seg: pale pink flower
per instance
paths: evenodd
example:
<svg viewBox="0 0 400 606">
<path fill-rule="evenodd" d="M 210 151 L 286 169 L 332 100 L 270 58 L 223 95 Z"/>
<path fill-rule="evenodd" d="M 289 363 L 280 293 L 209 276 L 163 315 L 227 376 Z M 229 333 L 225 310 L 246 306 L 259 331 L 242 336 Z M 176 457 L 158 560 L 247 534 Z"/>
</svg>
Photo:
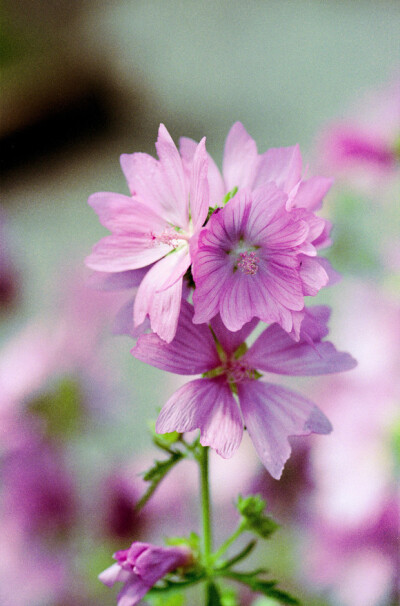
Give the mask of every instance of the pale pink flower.
<svg viewBox="0 0 400 606">
<path fill-rule="evenodd" d="M 116 552 L 113 557 L 118 561 L 99 575 L 100 581 L 111 588 L 117 582 L 124 582 L 124 588 L 119 592 L 117 606 L 135 606 L 154 585 L 168 573 L 191 564 L 193 559 L 191 551 L 184 546 L 170 547 L 160 547 L 145 543 L 135 542 L 127 549 Z"/>
<path fill-rule="evenodd" d="M 245 325 L 240 331 L 233 333 L 226 329 L 218 315 L 211 323 L 212 332 L 207 325 L 193 325 L 193 307 L 184 301 L 175 339 L 169 345 L 154 334 L 141 336 L 131 353 L 140 360 L 173 373 L 186 375 L 203 373 L 203 378 L 186 383 L 166 403 L 157 419 L 156 430 L 160 433 L 175 431 L 184 432 L 200 428 L 202 445 L 212 447 L 224 458 L 231 457 L 240 444 L 245 424 L 261 460 L 273 477 L 279 478 L 285 462 L 290 454 L 289 436 L 331 432 L 331 424 L 312 402 L 287 388 L 256 380 L 261 375 L 257 370 L 284 375 L 304 376 L 332 373 L 353 368 L 356 362 L 347 354 L 338 352 L 330 342 L 321 342 L 324 308 L 311 309 L 303 324 L 311 326 L 307 332 L 307 341 L 301 337 L 297 344 L 276 323 L 267 328 L 247 351 L 239 348 L 257 323 L 253 321 Z M 240 410 L 233 396 L 233 392 L 238 394 Z M 212 330 L 218 340 L 218 346 L 214 340 Z M 310 345 L 310 335 L 315 336 Z"/>
<path fill-rule="evenodd" d="M 96 193 L 89 198 L 89 204 L 96 210 L 103 225 L 111 231 L 111 235 L 104 238 L 96 245 L 86 264 L 97 271 L 116 273 L 137 269 L 152 265 L 141 282 L 134 302 L 134 325 L 138 326 L 149 316 L 152 329 L 164 339 L 170 342 L 175 334 L 182 296 L 182 279 L 191 263 L 189 244 L 199 231 L 207 217 L 208 206 L 207 159 L 204 138 L 196 148 L 189 177 L 185 172 L 181 157 L 164 125 L 161 124 L 156 145 L 159 161 L 146 154 L 137 153 L 121 155 L 121 164 L 129 186 L 131 196 L 112 193 Z"/>
</svg>

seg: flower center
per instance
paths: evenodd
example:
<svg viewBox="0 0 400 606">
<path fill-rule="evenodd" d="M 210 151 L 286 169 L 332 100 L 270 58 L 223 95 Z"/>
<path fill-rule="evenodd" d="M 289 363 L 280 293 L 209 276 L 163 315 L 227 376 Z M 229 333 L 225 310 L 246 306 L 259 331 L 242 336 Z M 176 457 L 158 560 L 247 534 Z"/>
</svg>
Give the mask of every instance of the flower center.
<svg viewBox="0 0 400 606">
<path fill-rule="evenodd" d="M 258 374 L 254 369 L 248 367 L 246 364 L 239 360 L 235 359 L 229 359 L 223 364 L 222 369 L 226 376 L 227 380 L 229 384 L 237 384 L 247 379 L 256 379 Z"/>
<path fill-rule="evenodd" d="M 180 231 L 179 228 L 175 229 L 171 227 L 167 227 L 165 230 L 160 233 L 150 232 L 149 237 L 150 242 L 150 246 L 155 246 L 159 244 L 166 244 L 170 246 L 174 249 L 178 248 L 181 244 L 185 242 L 187 243 L 189 239 L 187 235 Z"/>
<path fill-rule="evenodd" d="M 238 256 L 238 260 L 236 265 L 244 274 L 249 275 L 254 275 L 257 273 L 259 266 L 260 258 L 257 256 L 255 251 L 246 251 L 244 252 L 240 252 Z"/>
</svg>

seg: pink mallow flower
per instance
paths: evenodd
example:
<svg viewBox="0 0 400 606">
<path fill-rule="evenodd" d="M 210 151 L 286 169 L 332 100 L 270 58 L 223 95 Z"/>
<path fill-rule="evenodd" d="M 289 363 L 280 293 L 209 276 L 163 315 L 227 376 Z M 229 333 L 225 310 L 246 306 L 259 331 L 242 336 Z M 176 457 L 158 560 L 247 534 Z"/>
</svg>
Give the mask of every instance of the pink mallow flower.
<svg viewBox="0 0 400 606">
<path fill-rule="evenodd" d="M 161 579 L 168 573 L 191 564 L 193 560 L 192 552 L 184 546 L 170 547 L 159 547 L 147 543 L 135 542 L 127 549 L 116 552 L 113 557 L 118 561 L 99 575 L 99 580 L 111 588 L 117 581 L 125 584 L 118 596 L 117 606 L 133 606 L 139 603 L 145 594 Z"/>
<path fill-rule="evenodd" d="M 91 195 L 89 203 L 99 215 L 101 223 L 111 231 L 111 235 L 104 238 L 96 244 L 86 263 L 93 270 L 115 273 L 138 269 L 152 265 L 141 282 L 134 302 L 134 324 L 139 327 L 148 315 L 153 331 L 168 342 L 172 340 L 176 330 L 182 295 L 182 279 L 191 263 L 189 244 L 191 240 L 200 230 L 206 219 L 208 211 L 207 155 L 205 149 L 205 138 L 197 145 L 189 176 L 184 169 L 182 159 L 165 126 L 161 124 L 156 145 L 159 161 L 144 153 L 125 154 L 121 156 L 121 164 L 129 186 L 131 196 L 104 192 Z"/>
<path fill-rule="evenodd" d="M 205 323 L 219 313 L 224 324 L 230 331 L 237 331 L 254 317 L 268 323 L 276 322 L 298 339 L 300 326 L 304 316 L 304 295 L 317 295 L 319 289 L 328 283 L 328 274 L 317 258 L 314 242 L 324 230 L 325 223 L 304 208 L 292 208 L 287 211 L 288 195 L 272 182 L 253 191 L 245 189 L 240 191 L 221 209 L 216 211 L 200 234 L 197 248 L 193 255 L 193 275 L 196 285 L 193 297 L 195 310 L 194 323 Z"/>
<path fill-rule="evenodd" d="M 218 315 L 211 322 L 211 326 L 193 324 L 193 307 L 184 301 L 175 338 L 169 345 L 154 334 L 142 335 L 131 352 L 135 357 L 158 368 L 178 374 L 187 375 L 203 373 L 203 377 L 183 385 L 166 403 L 157 419 L 156 428 L 157 433 L 182 432 L 200 429 L 202 446 L 212 446 L 223 458 L 230 458 L 240 445 L 245 425 L 261 460 L 272 476 L 278 479 L 291 452 L 288 436 L 316 433 L 325 434 L 331 432 L 331 424 L 322 412 L 309 400 L 285 387 L 257 380 L 261 375 L 258 370 L 281 375 L 307 376 L 339 372 L 353 368 L 356 363 L 349 354 L 338 352 L 332 344 L 320 341 L 327 333 L 326 323 L 329 315 L 328 307 L 311 307 L 304 319 L 299 342 L 295 343 L 277 323 L 269 326 L 248 350 L 244 342 L 258 322 L 252 321 L 235 333 L 228 331 Z M 238 395 L 240 409 L 236 402 L 233 393 Z"/>
</svg>

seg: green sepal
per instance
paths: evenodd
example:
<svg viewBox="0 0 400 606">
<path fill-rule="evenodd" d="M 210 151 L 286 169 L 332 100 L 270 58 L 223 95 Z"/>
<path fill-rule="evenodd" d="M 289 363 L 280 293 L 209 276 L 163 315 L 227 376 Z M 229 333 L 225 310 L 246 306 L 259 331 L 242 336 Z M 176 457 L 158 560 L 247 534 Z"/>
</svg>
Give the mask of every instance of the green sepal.
<svg viewBox="0 0 400 606">
<path fill-rule="evenodd" d="M 264 538 L 268 538 L 280 527 L 271 517 L 267 516 L 263 513 L 265 509 L 266 505 L 265 501 L 258 495 L 252 495 L 245 497 L 240 496 L 239 494 L 236 506 L 245 523 L 247 529 Z"/>
<path fill-rule="evenodd" d="M 193 555 L 195 561 L 199 559 L 200 547 L 200 539 L 199 535 L 192 531 L 188 537 L 168 537 L 165 539 L 165 543 L 170 546 L 184 546 L 188 547 L 191 551 Z"/>
</svg>

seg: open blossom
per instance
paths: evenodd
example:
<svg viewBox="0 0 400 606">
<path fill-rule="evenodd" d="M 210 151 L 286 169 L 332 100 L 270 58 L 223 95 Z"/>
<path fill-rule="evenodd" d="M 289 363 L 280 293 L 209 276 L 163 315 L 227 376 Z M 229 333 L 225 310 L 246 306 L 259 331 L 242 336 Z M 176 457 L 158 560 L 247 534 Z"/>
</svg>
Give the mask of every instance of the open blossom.
<svg viewBox="0 0 400 606">
<path fill-rule="evenodd" d="M 193 274 L 196 285 L 194 300 L 196 314 L 193 321 L 201 323 L 208 320 L 219 311 L 229 330 L 237 330 L 254 316 L 269 322 L 277 322 L 297 337 L 304 314 L 304 296 L 314 296 L 323 287 L 337 278 L 328 261 L 316 256 L 317 250 L 330 244 L 330 222 L 315 215 L 332 183 L 332 179 L 316 176 L 306 179 L 302 178 L 302 160 L 299 146 L 270 149 L 258 155 L 256 143 L 238 121 L 231 128 L 225 144 L 222 176 L 210 156 L 208 175 L 210 203 L 217 210 L 201 233 L 196 246 L 192 246 Z M 197 143 L 182 137 L 180 147 L 187 171 L 193 161 Z"/>
<path fill-rule="evenodd" d="M 208 210 L 207 156 L 204 139 L 197 145 L 189 176 L 184 169 L 181 157 L 164 125 L 161 124 L 156 145 L 159 161 L 143 153 L 125 154 L 121 156 L 121 164 L 129 186 L 131 196 L 103 192 L 92 195 L 88 201 L 98 214 L 102 224 L 111 231 L 111 235 L 104 238 L 96 245 L 87 260 L 87 265 L 98 271 L 116 273 L 151 266 L 139 286 L 134 305 L 134 325 L 138 326 L 149 316 L 152 329 L 164 339 L 170 342 L 175 334 L 182 296 L 182 279 L 191 263 L 189 243 L 201 228 L 206 219 Z"/>
<path fill-rule="evenodd" d="M 118 561 L 100 574 L 99 578 L 105 585 L 112 587 L 117 581 L 125 584 L 118 596 L 117 606 L 135 606 L 142 598 L 153 586 L 156 582 L 163 578 L 166 574 L 175 570 L 180 567 L 189 566 L 192 562 L 192 552 L 184 546 L 170 547 L 160 547 L 145 543 L 135 542 L 127 549 L 116 552 L 113 557 Z"/>
<path fill-rule="evenodd" d="M 248 350 L 244 342 L 258 322 L 254 320 L 235 333 L 228 331 L 218 315 L 211 322 L 211 326 L 193 324 L 193 307 L 184 301 L 175 338 L 169 345 L 154 334 L 142 335 L 131 352 L 136 358 L 159 368 L 182 375 L 203 374 L 202 378 L 191 381 L 179 389 L 166 403 L 157 419 L 156 432 L 163 433 L 175 431 L 182 432 L 200 429 L 202 446 L 212 446 L 223 458 L 231 457 L 240 444 L 245 425 L 261 460 L 273 477 L 279 478 L 291 450 L 288 436 L 315 433 L 330 433 L 331 423 L 312 402 L 287 388 L 258 380 L 261 376 L 259 370 L 280 375 L 305 376 L 339 372 L 355 367 L 355 362 L 349 354 L 338 352 L 331 343 L 320 340 L 326 335 L 327 307 L 312 307 L 304 319 L 299 342 L 295 343 L 278 324 L 271 324 Z M 238 394 L 239 408 L 233 394 Z"/>
<path fill-rule="evenodd" d="M 293 331 L 299 338 L 299 326 L 304 314 L 304 295 L 315 295 L 328 281 L 328 275 L 315 258 L 316 251 L 311 242 L 322 232 L 325 224 L 317 219 L 311 224 L 304 209 L 293 208 L 289 213 L 286 209 L 287 194 L 277 188 L 275 184 L 271 183 L 252 192 L 244 189 L 235 195 L 225 207 L 212 215 L 206 227 L 201 231 L 198 242 L 198 248 L 193 257 L 193 275 L 196 285 L 194 296 L 195 315 L 194 322 L 199 323 L 207 322 L 218 313 L 228 330 L 237 331 L 254 316 L 268 323 L 278 322 L 287 332 Z"/>
</svg>

